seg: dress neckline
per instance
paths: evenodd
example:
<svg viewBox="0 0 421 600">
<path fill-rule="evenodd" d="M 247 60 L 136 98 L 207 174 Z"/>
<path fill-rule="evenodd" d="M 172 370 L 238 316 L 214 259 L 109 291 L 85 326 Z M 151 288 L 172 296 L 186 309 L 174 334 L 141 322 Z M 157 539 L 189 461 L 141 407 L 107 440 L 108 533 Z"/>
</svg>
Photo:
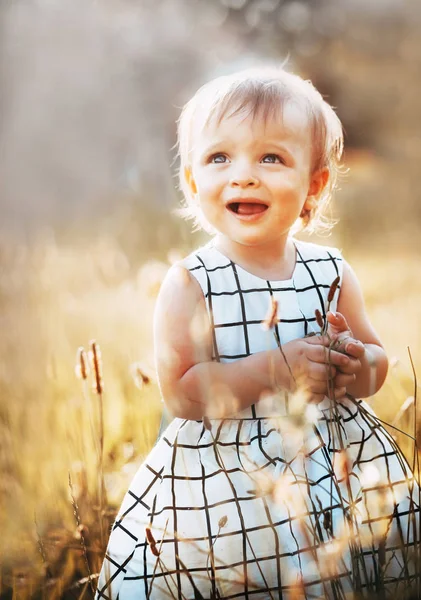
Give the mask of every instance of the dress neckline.
<svg viewBox="0 0 421 600">
<path fill-rule="evenodd" d="M 286 279 L 280 280 L 276 280 L 266 279 L 256 275 L 241 266 L 233 261 L 217 248 L 213 243 L 213 241 L 209 242 L 208 247 L 212 248 L 214 251 L 231 263 L 235 265 L 236 269 L 260 281 L 264 282 L 268 282 L 274 284 L 280 284 L 293 283 L 296 274 L 298 262 L 299 252 L 298 246 L 299 244 L 298 240 L 292 239 L 295 249 L 295 263 L 293 271 L 291 277 Z"/>
</svg>

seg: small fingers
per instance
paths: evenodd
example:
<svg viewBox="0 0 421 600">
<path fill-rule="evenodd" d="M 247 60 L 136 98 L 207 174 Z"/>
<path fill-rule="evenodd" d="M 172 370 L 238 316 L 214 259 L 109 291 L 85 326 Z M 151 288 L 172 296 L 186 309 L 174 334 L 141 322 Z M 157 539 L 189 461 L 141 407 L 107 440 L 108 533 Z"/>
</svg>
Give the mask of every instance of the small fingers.
<svg viewBox="0 0 421 600">
<path fill-rule="evenodd" d="M 313 391 L 309 390 L 308 393 L 308 402 L 317 404 L 323 401 L 327 396 L 332 399 L 337 400 L 343 397 L 346 393 L 346 387 L 342 387 L 340 388 L 336 388 L 327 394 L 326 390 L 324 393 L 317 393 Z"/>
<path fill-rule="evenodd" d="M 349 364 L 349 357 L 339 352 L 332 350 L 321 345 L 309 348 L 308 353 L 310 360 L 320 363 L 334 365 L 340 367 L 341 369 Z"/>
<path fill-rule="evenodd" d="M 329 323 L 333 326 L 337 333 L 344 331 L 349 330 L 349 327 L 344 315 L 338 312 L 334 313 L 330 311 L 327 314 L 327 319 Z"/>
<path fill-rule="evenodd" d="M 356 378 L 356 374 L 355 373 L 349 374 L 348 374 L 341 373 L 337 374 L 334 381 L 335 385 L 335 387 L 341 388 L 342 387 L 346 387 L 350 385 L 354 382 Z"/>
<path fill-rule="evenodd" d="M 345 352 L 352 357 L 360 359 L 361 358 L 362 358 L 365 352 L 365 347 L 363 343 L 358 340 L 353 339 L 348 341 L 347 342 L 345 346 Z"/>
<path fill-rule="evenodd" d="M 345 353 L 355 358 L 360 358 L 364 355 L 365 351 L 365 345 L 360 341 L 352 337 L 352 335 L 343 334 L 336 337 L 335 349 L 340 352 Z"/>
<path fill-rule="evenodd" d="M 361 361 L 358 359 L 349 357 L 349 359 L 348 363 L 339 367 L 338 368 L 339 371 L 344 374 L 349 374 L 358 373 L 361 369 Z"/>
<path fill-rule="evenodd" d="M 322 364 L 324 363 L 311 362 L 309 370 L 309 374 L 310 378 L 319 381 L 325 382 L 329 379 L 333 379 L 337 373 L 337 369 L 332 365 Z"/>
<path fill-rule="evenodd" d="M 335 389 L 333 391 L 333 399 L 339 399 L 345 396 L 347 389 L 346 391 L 346 387 L 335 387 Z M 331 399 L 332 397 L 332 392 L 330 395 Z"/>
<path fill-rule="evenodd" d="M 321 381 L 308 378 L 305 382 L 303 381 L 301 385 L 301 389 L 306 393 L 310 395 L 319 394 L 324 396 L 328 395 L 329 396 L 333 395 L 335 397 L 339 396 L 339 397 L 343 396 L 346 391 L 346 387 L 342 385 L 337 385 L 335 380 L 330 383 L 326 381 Z"/>
<path fill-rule="evenodd" d="M 331 341 L 328 336 L 317 335 L 313 335 L 313 336 L 305 338 L 306 343 L 311 345 L 314 346 L 324 346 L 328 347 L 330 345 Z"/>
<path fill-rule="evenodd" d="M 325 394 L 316 394 L 312 393 L 314 394 L 309 394 L 308 400 L 308 403 L 314 404 L 318 404 L 324 400 L 325 396 Z"/>
<path fill-rule="evenodd" d="M 315 394 L 309 393 L 308 400 L 306 401 L 310 404 L 319 404 L 326 398 L 326 394 Z"/>
<path fill-rule="evenodd" d="M 314 380 L 309 378 L 305 378 L 307 379 L 302 379 L 297 381 L 297 387 L 298 391 L 305 394 L 309 396 L 315 394 L 326 394 L 326 382 Z"/>
</svg>

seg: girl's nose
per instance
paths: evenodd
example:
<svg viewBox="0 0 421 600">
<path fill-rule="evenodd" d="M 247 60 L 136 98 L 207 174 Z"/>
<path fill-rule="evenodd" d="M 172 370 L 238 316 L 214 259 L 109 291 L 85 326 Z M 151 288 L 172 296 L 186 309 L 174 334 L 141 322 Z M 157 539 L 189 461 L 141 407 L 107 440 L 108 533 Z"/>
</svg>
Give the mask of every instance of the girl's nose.
<svg viewBox="0 0 421 600">
<path fill-rule="evenodd" d="M 252 172 L 250 166 L 246 166 L 236 169 L 236 172 L 231 175 L 229 182 L 232 187 L 238 187 L 242 188 L 253 187 L 257 187 L 259 184 L 259 180 Z"/>
</svg>

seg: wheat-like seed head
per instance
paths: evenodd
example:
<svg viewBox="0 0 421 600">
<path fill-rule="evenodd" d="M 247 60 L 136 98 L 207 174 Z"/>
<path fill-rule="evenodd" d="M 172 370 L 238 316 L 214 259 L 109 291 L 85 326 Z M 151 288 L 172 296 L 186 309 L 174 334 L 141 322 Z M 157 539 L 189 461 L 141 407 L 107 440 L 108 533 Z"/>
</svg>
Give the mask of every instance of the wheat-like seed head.
<svg viewBox="0 0 421 600">
<path fill-rule="evenodd" d="M 332 283 L 330 287 L 327 299 L 328 303 L 331 303 L 333 299 L 337 288 L 340 281 L 340 277 L 338 275 Z"/>
<path fill-rule="evenodd" d="M 93 340 L 90 343 L 90 347 L 91 349 L 89 355 L 94 375 L 94 382 L 93 387 L 94 391 L 98 394 L 102 393 L 104 388 L 103 384 L 102 371 L 102 366 L 101 353 L 99 345 Z"/>
<path fill-rule="evenodd" d="M 151 530 L 150 525 L 145 528 L 146 537 L 150 547 L 152 554 L 157 557 L 159 556 L 159 552 L 156 546 L 156 541 Z"/>
<path fill-rule="evenodd" d="M 279 304 L 277 300 L 271 296 L 268 311 L 265 318 L 262 323 L 262 328 L 266 331 L 272 330 L 279 321 L 277 316 L 278 308 Z"/>
<path fill-rule="evenodd" d="M 80 379 L 86 380 L 88 377 L 90 371 L 89 366 L 87 355 L 83 347 L 79 347 L 77 353 L 77 359 L 75 369 L 76 376 Z"/>
<path fill-rule="evenodd" d="M 320 311 L 318 310 L 320 309 L 316 309 L 315 312 L 316 321 L 320 328 L 323 329 L 324 327 L 324 321 Z"/>
<path fill-rule="evenodd" d="M 350 459 L 346 450 L 342 449 L 335 454 L 334 467 L 335 475 L 339 481 L 343 480 L 347 484 L 349 484 L 350 478 L 350 474 L 352 471 L 352 466 L 350 463 Z"/>
<path fill-rule="evenodd" d="M 225 515 L 219 520 L 218 525 L 218 527 L 221 529 L 226 526 L 226 525 L 228 521 L 228 517 Z"/>
<path fill-rule="evenodd" d="M 134 382 L 137 388 L 141 389 L 145 386 L 151 383 L 151 375 L 148 371 L 146 367 L 139 362 L 134 362 L 130 367 L 130 372 Z"/>
</svg>

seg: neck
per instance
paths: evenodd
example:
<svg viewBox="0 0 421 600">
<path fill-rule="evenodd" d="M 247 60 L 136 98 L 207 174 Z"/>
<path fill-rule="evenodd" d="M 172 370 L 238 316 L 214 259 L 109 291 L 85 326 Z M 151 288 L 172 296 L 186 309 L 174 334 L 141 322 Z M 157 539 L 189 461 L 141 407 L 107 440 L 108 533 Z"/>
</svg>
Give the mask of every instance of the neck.
<svg viewBox="0 0 421 600">
<path fill-rule="evenodd" d="M 295 265 L 295 247 L 291 238 L 287 235 L 277 240 L 255 246 L 251 246 L 238 243 L 226 237 L 221 234 L 217 234 L 214 239 L 214 245 L 226 256 L 231 260 L 236 263 L 259 276 L 269 279 L 287 279 L 291 274 Z"/>
</svg>

